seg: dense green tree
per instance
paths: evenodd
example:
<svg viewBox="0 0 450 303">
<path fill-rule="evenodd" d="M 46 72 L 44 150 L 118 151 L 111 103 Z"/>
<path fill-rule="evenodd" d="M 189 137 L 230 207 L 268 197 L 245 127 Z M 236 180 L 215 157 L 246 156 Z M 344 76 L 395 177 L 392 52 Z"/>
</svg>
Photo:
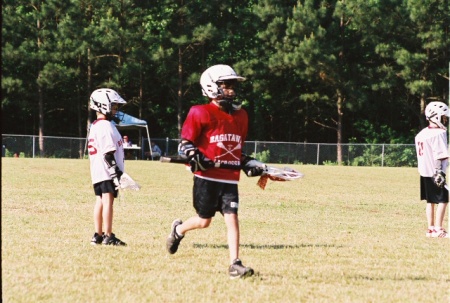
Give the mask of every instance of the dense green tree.
<svg viewBox="0 0 450 303">
<path fill-rule="evenodd" d="M 390 135 L 408 143 L 419 128 L 421 113 L 426 103 L 432 100 L 448 100 L 449 29 L 448 0 L 428 0 L 420 2 L 412 0 L 338 0 L 330 1 L 310 0 L 288 1 L 262 0 L 240 1 L 236 0 L 212 1 L 161 0 L 151 1 L 117 0 L 107 2 L 88 0 L 42 1 L 36 0 L 2 1 L 2 125 L 5 132 L 40 135 L 40 153 L 45 156 L 44 135 L 85 136 L 89 122 L 88 111 L 89 94 L 95 89 L 106 86 L 116 89 L 129 103 L 122 110 L 148 121 L 153 137 L 177 137 L 186 113 L 191 105 L 205 102 L 198 83 L 201 72 L 209 66 L 222 63 L 231 65 L 248 80 L 241 84 L 239 95 L 248 111 L 251 125 L 248 139 L 259 140 L 324 142 L 380 142 Z M 338 150 L 337 161 L 342 159 Z"/>
<path fill-rule="evenodd" d="M 2 83 L 2 89 L 17 91 L 18 87 L 14 87 L 14 83 L 21 82 L 22 97 L 28 100 L 23 106 L 28 107 L 37 112 L 38 119 L 39 147 L 41 156 L 45 155 L 44 141 L 45 127 L 45 122 L 51 120 L 49 113 L 59 109 L 57 108 L 63 104 L 58 103 L 60 95 L 54 95 L 52 90 L 63 84 L 70 81 L 71 74 L 65 65 L 61 63 L 61 54 L 57 51 L 55 33 L 59 22 L 66 7 L 65 3 L 58 1 L 14 1 L 4 7 L 4 22 L 2 28 L 3 33 L 2 37 L 5 47 L 2 51 L 3 71 L 6 79 Z M 6 97 L 2 103 L 14 102 Z"/>
<path fill-rule="evenodd" d="M 425 106 L 430 100 L 440 100 L 445 102 L 448 97 L 448 87 L 445 75 L 449 59 L 448 18 L 448 1 L 428 1 L 424 2 L 391 0 L 387 1 L 352 1 L 352 6 L 357 7 L 366 13 L 353 16 L 352 23 L 357 27 L 361 34 L 362 42 L 366 45 L 372 45 L 373 51 L 369 53 L 364 51 L 365 55 L 370 57 L 366 64 L 370 67 L 364 76 L 368 76 L 374 79 L 370 84 L 370 91 L 366 94 L 370 102 L 366 103 L 364 110 L 359 113 L 359 117 L 373 123 L 380 132 L 381 139 L 381 129 L 386 125 L 394 132 L 403 134 L 404 142 L 408 143 L 413 141 L 414 134 L 425 125 L 422 114 Z M 366 135 L 363 128 L 359 128 L 353 132 L 363 142 Z"/>
</svg>

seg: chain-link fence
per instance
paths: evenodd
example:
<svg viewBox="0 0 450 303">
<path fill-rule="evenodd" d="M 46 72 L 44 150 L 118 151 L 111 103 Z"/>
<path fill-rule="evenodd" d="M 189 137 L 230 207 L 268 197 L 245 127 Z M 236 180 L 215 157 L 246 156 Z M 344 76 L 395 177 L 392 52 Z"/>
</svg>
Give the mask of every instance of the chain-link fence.
<svg viewBox="0 0 450 303">
<path fill-rule="evenodd" d="M 28 157 L 33 158 L 37 157 L 54 158 L 82 158 L 84 154 L 86 139 L 84 138 L 58 137 L 44 136 L 41 143 L 38 136 L 14 135 L 2 134 L 2 147 L 4 156 L 9 157 Z M 40 149 L 41 144 L 43 147 L 43 154 L 41 154 Z"/>
<path fill-rule="evenodd" d="M 341 156 L 342 164 L 350 166 L 377 166 L 400 167 L 411 167 L 418 166 L 414 144 L 364 144 L 348 143 L 340 145 L 340 152 L 337 144 L 321 143 L 305 143 L 258 141 L 248 141 L 244 144 L 243 151 L 261 161 L 268 163 L 293 164 L 338 165 L 338 151 Z M 46 135 L 40 143 L 38 136 L 11 135 L 3 134 L 2 139 L 3 148 L 2 156 L 11 157 L 27 157 L 66 158 L 87 158 L 86 143 L 86 138 L 50 137 Z M 179 139 L 159 138 L 150 139 L 157 144 L 166 156 L 176 156 Z M 143 148 L 140 152 L 140 159 L 145 159 L 144 155 L 148 150 L 148 138 L 142 138 L 142 144 Z M 40 145 L 44 146 L 44 154 L 40 153 Z"/>
</svg>

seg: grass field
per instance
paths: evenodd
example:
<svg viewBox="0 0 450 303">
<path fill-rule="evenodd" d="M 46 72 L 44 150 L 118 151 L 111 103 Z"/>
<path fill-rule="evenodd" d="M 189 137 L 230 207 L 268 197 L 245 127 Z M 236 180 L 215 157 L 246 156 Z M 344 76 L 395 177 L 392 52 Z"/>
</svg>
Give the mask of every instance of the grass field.
<svg viewBox="0 0 450 303">
<path fill-rule="evenodd" d="M 449 239 L 426 239 L 425 203 L 418 200 L 418 174 L 416 168 L 382 168 L 291 165 L 307 175 L 303 180 L 288 182 L 269 182 L 264 192 L 256 186 L 257 178 L 242 177 L 240 185 L 241 257 L 245 265 L 255 268 L 256 276 L 241 280 L 229 280 L 227 273 L 228 258 L 225 225 L 219 214 L 209 228 L 188 233 L 176 255 L 169 255 L 165 249 L 165 241 L 174 218 L 186 219 L 193 214 L 191 198 L 192 175 L 181 166 L 148 161 L 128 161 L 126 171 L 142 185 L 141 192 L 127 192 L 115 202 L 113 230 L 119 238 L 128 243 L 127 247 L 92 247 L 94 194 L 90 183 L 88 160 L 2 158 L 2 302 L 450 302 Z"/>
</svg>

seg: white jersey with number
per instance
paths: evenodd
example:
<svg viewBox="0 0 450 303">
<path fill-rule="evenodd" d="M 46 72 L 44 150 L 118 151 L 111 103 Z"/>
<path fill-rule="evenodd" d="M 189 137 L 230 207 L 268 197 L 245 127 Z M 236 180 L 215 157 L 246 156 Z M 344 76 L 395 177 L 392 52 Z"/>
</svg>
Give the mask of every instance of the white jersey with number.
<svg viewBox="0 0 450 303">
<path fill-rule="evenodd" d="M 420 175 L 424 177 L 432 177 L 438 168 L 439 169 L 446 172 L 448 164 L 448 158 L 449 156 L 447 142 L 447 134 L 444 129 L 427 127 L 417 134 L 415 138 L 416 151 L 418 160 L 418 170 Z"/>
<path fill-rule="evenodd" d="M 93 122 L 89 132 L 88 143 L 88 148 L 89 154 L 92 183 L 95 184 L 102 181 L 111 180 L 110 174 L 108 170 L 108 165 L 104 159 L 104 155 L 109 152 L 114 152 L 114 156 L 118 167 L 124 173 L 124 153 L 122 137 L 115 126 L 110 121 L 102 119 L 100 119 Z"/>
</svg>

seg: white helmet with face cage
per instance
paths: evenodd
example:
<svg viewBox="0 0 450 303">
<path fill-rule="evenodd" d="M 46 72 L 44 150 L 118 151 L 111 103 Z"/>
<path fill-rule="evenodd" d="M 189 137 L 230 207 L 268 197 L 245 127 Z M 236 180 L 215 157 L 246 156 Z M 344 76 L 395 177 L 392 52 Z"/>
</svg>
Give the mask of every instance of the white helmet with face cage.
<svg viewBox="0 0 450 303">
<path fill-rule="evenodd" d="M 426 106 L 425 113 L 426 119 L 431 122 L 435 124 L 439 127 L 443 129 L 447 129 L 446 128 L 443 124 L 442 118 L 443 116 L 450 117 L 449 109 L 447 105 L 445 103 L 441 102 L 431 102 Z"/>
<path fill-rule="evenodd" d="M 111 107 L 113 103 L 120 104 L 126 104 L 126 101 L 115 91 L 111 89 L 107 88 L 96 89 L 91 95 L 90 98 L 90 108 L 95 111 L 101 113 L 105 115 L 111 115 Z"/>
<path fill-rule="evenodd" d="M 200 84 L 202 88 L 202 92 L 204 96 L 207 96 L 212 99 L 216 98 L 220 98 L 221 94 L 219 88 L 218 83 L 231 80 L 241 81 L 245 81 L 245 78 L 238 75 L 234 70 L 234 69 L 227 65 L 220 64 L 212 66 L 205 70 L 201 76 L 200 80 Z"/>
</svg>

